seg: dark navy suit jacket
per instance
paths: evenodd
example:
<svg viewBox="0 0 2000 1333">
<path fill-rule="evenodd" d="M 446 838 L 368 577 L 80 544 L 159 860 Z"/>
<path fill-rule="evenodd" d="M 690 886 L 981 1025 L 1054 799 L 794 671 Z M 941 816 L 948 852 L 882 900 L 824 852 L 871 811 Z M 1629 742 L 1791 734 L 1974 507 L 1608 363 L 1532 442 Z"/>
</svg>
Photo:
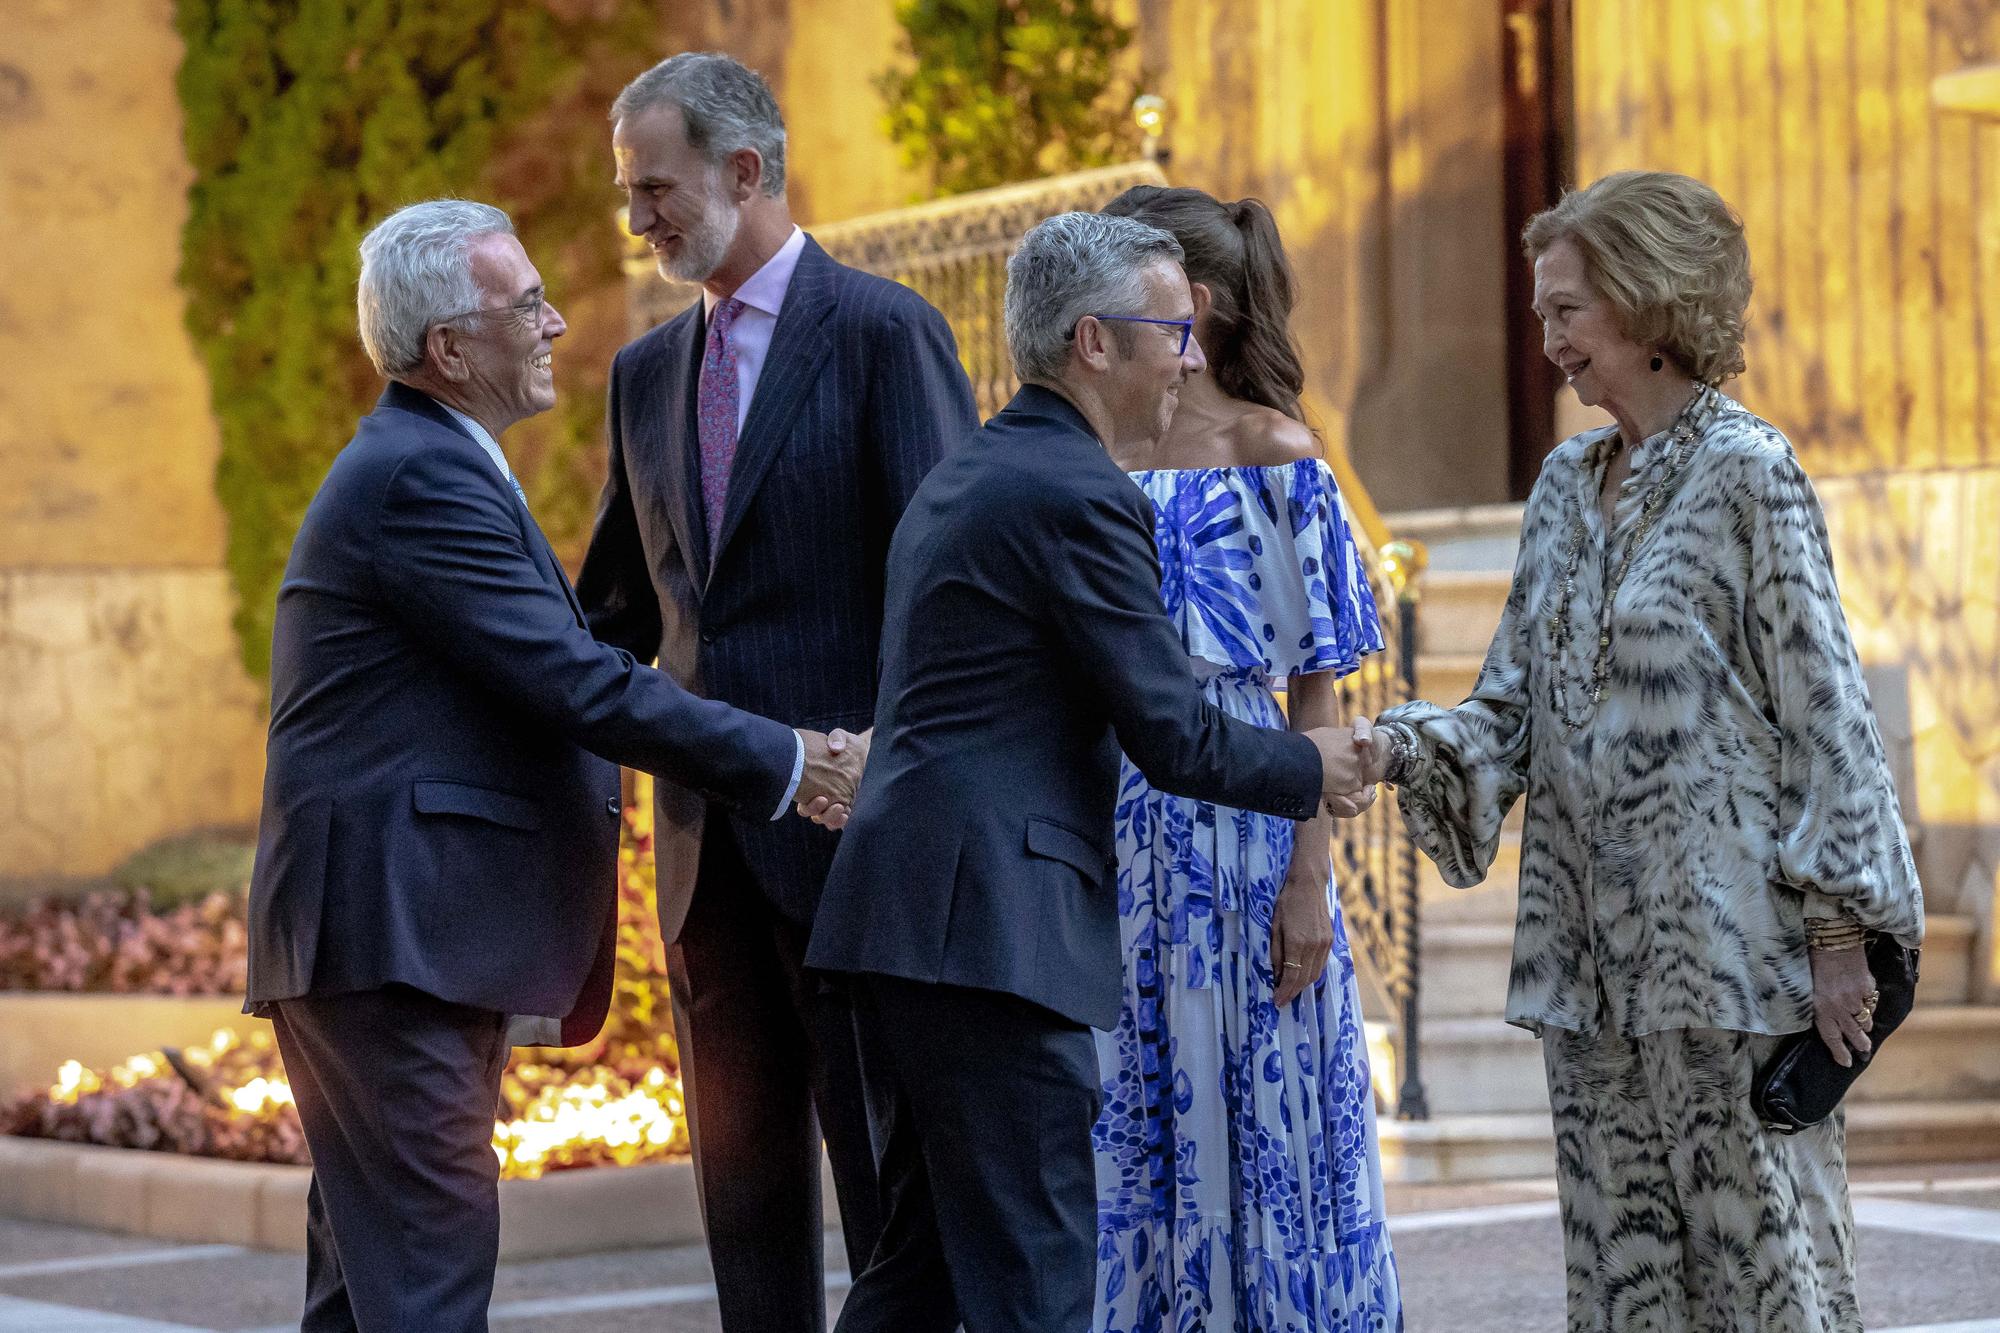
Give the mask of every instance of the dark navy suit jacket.
<svg viewBox="0 0 2000 1333">
<path fill-rule="evenodd" d="M 577 587 L 597 637 L 659 665 L 692 691 L 802 728 L 865 730 L 874 713 L 885 563 L 892 534 L 912 493 L 946 448 L 978 425 L 975 405 L 949 326 L 937 311 L 909 288 L 839 264 L 808 237 L 795 269 L 738 443 L 717 555 L 710 559 L 701 491 L 695 401 L 706 333 L 701 302 L 622 349 L 614 364 L 609 395 L 609 470 L 596 527 Z M 759 888 L 794 921 L 809 923 L 837 838 L 809 821 L 748 809 L 734 813 L 732 833 Z M 665 938 L 676 939 L 692 898 L 708 809 L 701 793 L 663 783 L 656 788 L 658 895 Z"/>
<path fill-rule="evenodd" d="M 492 461 L 433 399 L 393 383 L 333 464 L 304 518 L 280 589 L 274 630 L 268 767 L 249 913 L 250 1004 L 404 983 L 445 1000 L 510 1013 L 563 1017 L 566 1041 L 586 1040 L 601 1024 L 609 994 L 621 764 L 658 773 L 769 818 L 790 783 L 797 743 L 789 727 L 692 696 L 627 653 L 594 641 L 556 557 Z"/>
<path fill-rule="evenodd" d="M 1151 501 L 1111 461 L 1076 408 L 1055 392 L 1032 384 L 930 474 L 913 499 L 891 547 L 880 704 L 869 765 L 825 887 L 807 957 L 809 966 L 1011 992 L 1075 1021 L 1110 1029 L 1120 1009 L 1121 967 L 1114 882 L 1113 813 L 1120 746 L 1157 789 L 1300 820 L 1313 815 L 1320 796 L 1321 760 L 1307 737 L 1232 720 L 1204 700 L 1162 600 Z"/>
</svg>

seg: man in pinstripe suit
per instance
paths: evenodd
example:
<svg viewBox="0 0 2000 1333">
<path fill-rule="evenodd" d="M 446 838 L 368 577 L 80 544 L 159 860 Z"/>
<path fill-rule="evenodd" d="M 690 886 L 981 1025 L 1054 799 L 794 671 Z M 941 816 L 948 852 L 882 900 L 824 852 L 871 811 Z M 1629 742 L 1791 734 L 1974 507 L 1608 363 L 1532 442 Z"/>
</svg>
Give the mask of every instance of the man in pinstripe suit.
<svg viewBox="0 0 2000 1333">
<path fill-rule="evenodd" d="M 693 52 L 667 60 L 633 81 L 613 104 L 613 147 L 632 232 L 648 240 L 665 275 L 703 285 L 703 300 L 620 351 L 610 380 L 609 475 L 578 591 L 598 638 L 650 658 L 693 691 L 796 725 L 860 733 L 873 719 L 886 549 L 907 501 L 943 450 L 978 426 L 971 391 L 944 318 L 909 289 L 837 264 L 792 222 L 784 192 L 785 127 L 764 79 L 727 56 Z M 837 836 L 802 819 L 761 825 L 663 781 L 657 786 L 659 898 L 701 1200 L 725 1329 L 733 1333 L 824 1329 L 819 1157 L 824 1132 L 852 1271 L 866 1267 L 881 1227 L 875 1168 L 847 998 L 803 970 L 804 947 Z"/>
</svg>

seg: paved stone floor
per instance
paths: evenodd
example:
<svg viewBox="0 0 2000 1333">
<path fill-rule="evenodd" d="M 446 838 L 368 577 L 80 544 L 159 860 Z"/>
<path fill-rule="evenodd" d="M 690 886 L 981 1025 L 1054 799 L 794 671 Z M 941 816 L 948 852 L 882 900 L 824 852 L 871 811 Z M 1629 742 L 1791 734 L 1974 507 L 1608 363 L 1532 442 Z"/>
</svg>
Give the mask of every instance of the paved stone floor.
<svg viewBox="0 0 2000 1333">
<path fill-rule="evenodd" d="M 0 1220 L 0 1333 L 270 1333 L 295 1327 L 303 1279 L 302 1259 L 220 1246 L 179 1246 L 98 1232 Z M 1563 1326 L 1559 1239 L 1551 1183 L 1527 1182 L 1506 1185 L 1398 1188 L 1391 1193 L 1392 1222 L 1406 1296 L 1409 1333 L 1554 1333 Z M 1863 1313 L 1876 1333 L 2000 1333 L 2000 1163 L 1921 1170 L 1880 1168 L 1857 1174 L 1854 1199 L 1861 1232 Z M 496 1333 L 715 1333 L 719 1328 L 705 1257 L 698 1246 L 505 1265 L 499 1275 L 492 1313 Z M 829 1277 L 829 1312 L 837 1311 L 847 1277 Z"/>
</svg>

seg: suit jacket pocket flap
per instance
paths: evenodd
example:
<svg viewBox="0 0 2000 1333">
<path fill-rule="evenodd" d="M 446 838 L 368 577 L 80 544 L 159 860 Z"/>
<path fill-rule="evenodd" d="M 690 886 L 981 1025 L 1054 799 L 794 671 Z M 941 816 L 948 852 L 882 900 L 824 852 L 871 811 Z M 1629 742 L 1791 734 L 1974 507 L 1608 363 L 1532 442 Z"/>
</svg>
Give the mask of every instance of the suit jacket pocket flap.
<svg viewBox="0 0 2000 1333">
<path fill-rule="evenodd" d="M 1029 817 L 1026 827 L 1026 850 L 1031 854 L 1053 859 L 1070 865 L 1094 881 L 1104 875 L 1107 869 L 1107 857 L 1080 834 L 1062 825 L 1044 819 Z"/>
<path fill-rule="evenodd" d="M 505 826 L 523 830 L 538 830 L 541 826 L 541 812 L 535 803 L 528 798 L 465 783 L 441 780 L 425 780 L 414 783 L 414 807 L 419 813 L 460 815 L 482 819 Z"/>
</svg>

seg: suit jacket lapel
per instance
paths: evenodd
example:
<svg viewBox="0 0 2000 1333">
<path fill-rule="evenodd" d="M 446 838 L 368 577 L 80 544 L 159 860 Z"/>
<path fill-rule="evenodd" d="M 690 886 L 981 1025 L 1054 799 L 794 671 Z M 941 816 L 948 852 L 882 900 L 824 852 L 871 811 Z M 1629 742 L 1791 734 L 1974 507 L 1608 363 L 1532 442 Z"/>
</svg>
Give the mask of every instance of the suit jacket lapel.
<svg viewBox="0 0 2000 1333">
<path fill-rule="evenodd" d="M 496 469 L 493 476 L 504 491 L 531 559 L 541 573 L 561 589 L 580 627 L 588 628 L 580 603 L 553 549 L 531 514 Z M 396 407 L 424 416 L 449 430 L 480 454 L 482 462 L 491 463 L 482 447 L 451 414 L 426 394 L 392 381 L 381 398 L 380 405 Z"/>
<path fill-rule="evenodd" d="M 552 579 L 562 591 L 580 627 L 588 630 L 588 624 L 579 601 L 560 561 L 538 524 L 524 507 L 517 506 L 521 511 L 531 555 L 546 577 Z"/>
<path fill-rule="evenodd" d="M 798 406 L 813 384 L 819 369 L 833 347 L 823 328 L 835 305 L 834 287 L 839 267 L 809 236 L 787 291 L 738 443 L 728 487 L 725 513 L 716 552 L 717 560 L 729 543 L 766 472 L 790 436 Z"/>
</svg>

